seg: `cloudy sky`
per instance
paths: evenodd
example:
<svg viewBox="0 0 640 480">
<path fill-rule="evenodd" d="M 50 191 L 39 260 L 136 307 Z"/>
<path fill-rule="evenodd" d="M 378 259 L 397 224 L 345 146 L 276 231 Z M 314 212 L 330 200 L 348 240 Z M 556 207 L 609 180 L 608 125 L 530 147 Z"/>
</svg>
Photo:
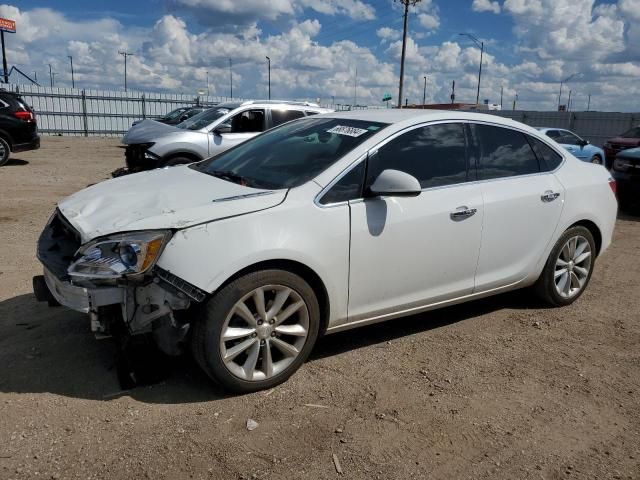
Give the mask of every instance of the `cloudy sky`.
<svg viewBox="0 0 640 480">
<path fill-rule="evenodd" d="M 391 0 L 139 0 L 24 0 L 0 6 L 0 16 L 17 21 L 18 34 L 6 34 L 8 62 L 30 74 L 37 72 L 39 83 L 49 85 L 49 63 L 54 68 L 56 86 L 71 86 L 68 54 L 73 56 L 76 85 L 85 88 L 122 89 L 124 65 L 118 50 L 134 53 L 128 64 L 128 82 L 130 90 L 193 93 L 206 88 L 207 71 L 211 95 L 229 96 L 229 58 L 233 58 L 234 96 L 263 99 L 267 93 L 267 54 L 272 60 L 272 97 L 320 100 L 324 103 L 353 103 L 357 69 L 357 103 L 377 106 L 388 91 L 396 100 L 401 46 L 402 9 Z M 585 110 L 589 93 L 593 110 L 640 111 L 640 0 L 424 0 L 410 11 L 405 94 L 410 103 L 422 101 L 424 79 L 427 75 L 427 102 L 447 102 L 455 79 L 457 100 L 475 102 L 480 50 L 459 32 L 471 33 L 486 44 L 480 98 L 500 103 L 501 86 L 504 93 L 504 108 L 510 108 L 517 93 L 519 109 L 556 109 L 560 80 L 576 73 L 563 92 L 563 104 L 571 88 L 574 110 Z"/>
</svg>

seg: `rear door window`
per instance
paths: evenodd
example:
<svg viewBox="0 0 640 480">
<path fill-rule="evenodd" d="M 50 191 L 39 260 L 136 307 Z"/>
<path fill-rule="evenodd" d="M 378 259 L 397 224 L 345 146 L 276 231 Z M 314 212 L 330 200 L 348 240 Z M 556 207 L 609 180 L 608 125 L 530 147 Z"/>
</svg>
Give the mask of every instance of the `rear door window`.
<svg viewBox="0 0 640 480">
<path fill-rule="evenodd" d="M 540 162 L 540 167 L 541 171 L 553 171 L 562 163 L 563 157 L 545 143 L 532 136 L 527 135 L 528 140 Z"/>
<path fill-rule="evenodd" d="M 231 120 L 232 130 L 231 128 L 231 133 L 255 133 L 265 131 L 265 111 L 261 109 L 255 109 L 253 110 L 247 110 L 237 114 Z"/>
<path fill-rule="evenodd" d="M 271 111 L 272 127 L 300 118 L 304 116 L 304 112 L 296 110 L 279 110 L 273 109 Z"/>
<path fill-rule="evenodd" d="M 481 124 L 471 125 L 475 131 L 480 151 L 480 155 L 477 172 L 478 180 L 484 180 L 531 174 L 540 172 L 540 167 L 537 158 L 524 133 L 507 128 Z"/>
</svg>

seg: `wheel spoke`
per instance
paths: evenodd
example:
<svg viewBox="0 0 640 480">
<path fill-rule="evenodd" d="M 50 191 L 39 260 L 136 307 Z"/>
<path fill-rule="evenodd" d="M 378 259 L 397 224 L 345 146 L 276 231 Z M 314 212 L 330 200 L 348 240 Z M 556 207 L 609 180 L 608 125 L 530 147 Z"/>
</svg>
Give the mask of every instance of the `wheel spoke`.
<svg viewBox="0 0 640 480">
<path fill-rule="evenodd" d="M 236 304 L 233 313 L 242 318 L 246 323 L 252 327 L 257 326 L 257 322 L 254 316 L 244 302 L 240 302 Z"/>
<path fill-rule="evenodd" d="M 573 259 L 575 255 L 576 246 L 577 240 L 577 238 L 573 237 L 575 238 L 570 239 L 568 243 L 569 249 L 569 259 Z"/>
<path fill-rule="evenodd" d="M 575 259 L 575 264 L 580 264 L 585 261 L 585 260 L 591 256 L 591 252 L 590 251 L 586 251 L 580 255 Z"/>
<path fill-rule="evenodd" d="M 565 258 L 563 259 L 567 262 L 571 260 L 570 250 L 569 241 L 563 248 L 561 252 L 561 256 Z"/>
<path fill-rule="evenodd" d="M 567 273 L 568 271 L 568 269 L 566 268 L 561 268 L 563 269 L 556 270 L 554 276 L 554 278 L 560 277 L 559 276 Z"/>
<path fill-rule="evenodd" d="M 560 277 L 560 279 L 556 285 L 558 287 L 558 291 L 560 292 L 564 292 L 564 288 L 566 284 L 569 279 L 569 272 L 565 272 L 565 274 Z"/>
<path fill-rule="evenodd" d="M 588 269 L 582 267 L 576 266 L 574 266 L 574 271 L 579 273 L 583 278 L 586 278 L 588 275 Z"/>
<path fill-rule="evenodd" d="M 291 357 L 295 357 L 299 353 L 298 349 L 294 346 L 275 337 L 271 339 L 271 343 L 277 348 L 284 354 Z"/>
<path fill-rule="evenodd" d="M 243 368 L 245 375 L 248 380 L 252 380 L 255 372 L 255 369 L 260 351 L 260 345 L 256 340 L 251 346 L 246 360 L 243 366 Z"/>
<path fill-rule="evenodd" d="M 267 379 L 273 375 L 273 362 L 271 352 L 271 342 L 268 338 L 263 348 L 262 362 L 263 364 L 263 371 Z"/>
<path fill-rule="evenodd" d="M 288 306 L 281 314 L 277 316 L 277 320 L 275 326 L 279 325 L 285 321 L 292 315 L 301 309 L 306 304 L 301 300 Z"/>
<path fill-rule="evenodd" d="M 254 291 L 253 298 L 257 312 L 261 319 L 264 320 L 266 319 L 265 301 L 264 292 L 264 288 L 259 288 Z"/>
<path fill-rule="evenodd" d="M 282 308 L 289 297 L 292 290 L 288 288 L 285 288 L 278 291 L 271 307 L 266 314 L 266 320 L 268 321 L 278 314 Z"/>
<path fill-rule="evenodd" d="M 226 352 L 223 359 L 225 363 L 232 361 L 233 359 L 257 342 L 256 338 L 249 338 L 229 349 Z"/>
<path fill-rule="evenodd" d="M 588 244 L 585 240 L 585 242 L 581 242 L 576 249 L 575 253 L 574 254 L 574 260 L 582 254 L 588 246 Z"/>
<path fill-rule="evenodd" d="M 565 261 L 560 258 L 558 258 L 556 262 L 556 266 L 566 267 L 564 266 L 566 266 L 568 262 Z"/>
<path fill-rule="evenodd" d="M 571 287 L 574 288 L 578 289 L 582 286 L 581 285 L 580 281 L 577 275 L 573 272 L 571 272 L 571 279 L 570 284 L 571 282 Z"/>
<path fill-rule="evenodd" d="M 566 276 L 564 285 L 563 292 L 565 295 L 565 296 L 569 296 L 571 289 L 571 284 L 572 282 L 571 275 L 570 273 Z"/>
<path fill-rule="evenodd" d="M 302 325 L 297 324 L 293 325 L 281 325 L 275 328 L 275 332 L 286 335 L 297 336 L 303 337 L 307 335 L 307 331 Z"/>
<path fill-rule="evenodd" d="M 227 327 L 224 331 L 222 337 L 224 341 L 228 341 L 238 339 L 249 336 L 255 332 L 254 328 Z"/>
</svg>

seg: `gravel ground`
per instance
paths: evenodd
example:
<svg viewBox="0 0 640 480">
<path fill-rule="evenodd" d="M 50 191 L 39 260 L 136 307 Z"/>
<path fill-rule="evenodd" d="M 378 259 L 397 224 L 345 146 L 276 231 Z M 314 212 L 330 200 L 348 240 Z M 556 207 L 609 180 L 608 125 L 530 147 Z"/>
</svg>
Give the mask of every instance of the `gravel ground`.
<svg viewBox="0 0 640 480">
<path fill-rule="evenodd" d="M 522 291 L 322 338 L 309 360 L 289 382 L 270 391 L 230 397 L 209 382 L 188 357 L 170 361 L 162 382 L 121 393 L 114 369 L 114 347 L 111 342 L 94 340 L 84 315 L 38 303 L 31 292 L 31 277 L 41 272 L 34 254 L 37 237 L 59 198 L 105 178 L 123 163 L 123 153 L 114 139 L 44 137 L 41 151 L 17 154 L 9 165 L 0 169 L 0 465 L 0 479 L 75 478 L 149 478 L 388 479 L 422 478 L 439 479 L 623 479 L 640 478 L 640 217 L 620 216 L 612 248 L 598 260 L 590 287 L 577 303 L 564 309 L 545 309 Z M 253 431 L 247 429 L 248 418 L 259 423 Z"/>
</svg>

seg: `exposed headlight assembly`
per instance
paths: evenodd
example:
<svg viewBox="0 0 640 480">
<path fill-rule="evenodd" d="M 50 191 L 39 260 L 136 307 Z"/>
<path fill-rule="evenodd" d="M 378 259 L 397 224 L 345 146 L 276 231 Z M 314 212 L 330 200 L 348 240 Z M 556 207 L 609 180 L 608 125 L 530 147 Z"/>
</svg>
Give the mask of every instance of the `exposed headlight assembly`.
<svg viewBox="0 0 640 480">
<path fill-rule="evenodd" d="M 73 277 L 80 278 L 105 279 L 115 279 L 127 276 L 133 276 L 143 274 L 155 264 L 172 234 L 168 231 L 143 231 L 126 233 L 95 240 L 81 247 L 77 252 L 73 261 L 68 269 L 68 274 Z"/>
</svg>

